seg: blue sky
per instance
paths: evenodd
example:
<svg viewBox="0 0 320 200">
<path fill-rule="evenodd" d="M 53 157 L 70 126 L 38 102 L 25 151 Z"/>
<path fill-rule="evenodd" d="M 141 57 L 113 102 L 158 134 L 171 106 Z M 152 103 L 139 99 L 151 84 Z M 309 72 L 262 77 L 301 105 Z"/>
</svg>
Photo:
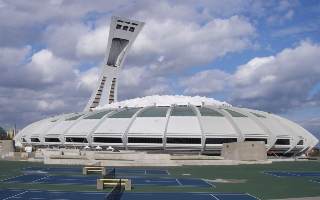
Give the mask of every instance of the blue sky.
<svg viewBox="0 0 320 200">
<path fill-rule="evenodd" d="M 82 110 L 88 100 L 104 60 L 110 18 L 113 14 L 146 22 L 145 27 L 137 39 L 124 65 L 119 86 L 119 99 L 125 99 L 155 94 L 172 94 L 209 96 L 239 106 L 249 107 L 279 114 L 297 122 L 320 138 L 320 68 L 318 60 L 320 53 L 320 2 L 316 0 L 300 1 L 227 0 L 223 1 L 214 0 L 182 1 L 121 0 L 116 2 L 103 0 L 85 1 L 62 0 L 30 1 L 0 0 L 0 96 L 0 126 L 11 127 L 15 124 L 20 128 L 32 122 L 51 115 Z"/>
</svg>

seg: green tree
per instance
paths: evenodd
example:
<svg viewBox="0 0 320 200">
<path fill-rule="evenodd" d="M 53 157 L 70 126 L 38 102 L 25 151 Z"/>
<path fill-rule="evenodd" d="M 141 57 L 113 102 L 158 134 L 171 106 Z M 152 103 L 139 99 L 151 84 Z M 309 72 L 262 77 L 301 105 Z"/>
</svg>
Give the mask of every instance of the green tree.
<svg viewBox="0 0 320 200">
<path fill-rule="evenodd" d="M 0 128 L 0 139 L 3 139 L 1 140 L 6 139 L 7 139 L 7 133 L 1 126 Z"/>
</svg>

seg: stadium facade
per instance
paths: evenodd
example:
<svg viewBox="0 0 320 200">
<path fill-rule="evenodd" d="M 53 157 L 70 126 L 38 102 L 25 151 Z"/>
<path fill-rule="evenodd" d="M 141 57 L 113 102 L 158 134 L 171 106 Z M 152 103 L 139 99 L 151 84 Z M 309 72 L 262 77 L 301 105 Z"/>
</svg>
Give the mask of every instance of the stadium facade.
<svg viewBox="0 0 320 200">
<path fill-rule="evenodd" d="M 163 150 L 167 151 L 174 150 L 209 152 L 220 152 L 224 143 L 248 141 L 264 141 L 269 152 L 285 154 L 297 154 L 302 153 L 312 148 L 318 143 L 318 139 L 309 132 L 297 124 L 279 116 L 266 112 L 244 108 L 235 107 L 223 102 L 219 102 L 213 99 L 202 97 L 164 96 L 152 96 L 117 102 L 117 94 L 118 76 L 128 51 L 145 23 L 118 17 L 112 17 L 107 49 L 106 64 L 103 68 L 96 88 L 93 92 L 89 101 L 83 112 L 59 115 L 38 121 L 29 125 L 19 132 L 15 139 L 25 145 L 30 145 L 42 147 L 49 146 L 61 146 L 80 147 L 89 146 L 112 147 L 122 149 Z"/>
</svg>

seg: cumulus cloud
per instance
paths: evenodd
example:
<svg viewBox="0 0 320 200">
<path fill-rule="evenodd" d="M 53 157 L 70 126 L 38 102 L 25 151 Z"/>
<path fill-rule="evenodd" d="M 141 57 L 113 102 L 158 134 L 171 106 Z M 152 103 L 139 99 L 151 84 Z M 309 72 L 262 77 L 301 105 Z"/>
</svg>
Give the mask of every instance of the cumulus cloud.
<svg viewBox="0 0 320 200">
<path fill-rule="evenodd" d="M 50 25 L 46 28 L 42 34 L 42 41 L 46 43 L 47 44 L 47 48 L 51 50 L 54 54 L 60 57 L 64 57 L 66 58 L 73 59 L 78 56 L 77 55 L 77 45 L 80 39 L 81 38 L 90 31 L 90 28 L 87 26 L 78 22 L 66 22 L 68 23 Z"/>
<path fill-rule="evenodd" d="M 84 106 L 91 91 L 91 87 L 93 80 L 91 74 L 97 74 L 95 71 L 96 68 L 81 72 L 76 68 L 77 62 L 58 57 L 46 48 L 35 52 L 28 46 L 21 48 L 0 48 L 0 56 L 5 58 L 0 60 L 0 64 L 2 73 L 0 73 L 0 109 L 1 115 L 0 120 L 6 121 L 17 122 L 23 125 L 28 122 L 39 119 L 46 116 L 64 112 L 77 111 Z"/>
<path fill-rule="evenodd" d="M 151 70 L 145 67 L 138 67 L 133 67 L 122 70 L 119 79 L 119 95 L 120 99 L 124 99 L 143 96 L 147 95 L 162 94 L 168 94 L 172 93 L 172 87 L 170 86 L 170 82 L 167 77 L 161 76 L 154 76 Z"/>
<path fill-rule="evenodd" d="M 234 16 L 227 19 L 214 19 L 203 25 L 191 22 L 187 24 L 183 22 L 172 20 L 157 21 L 151 20 L 147 22 L 148 25 L 141 33 L 133 47 L 131 57 L 144 57 L 136 61 L 136 64 L 141 64 L 141 62 L 145 62 L 150 63 L 151 68 L 154 70 L 162 71 L 182 69 L 198 64 L 205 64 L 219 57 L 231 52 L 236 52 L 244 49 L 250 47 L 252 44 L 251 38 L 255 35 L 255 28 L 245 19 L 238 16 Z M 158 61 L 159 57 L 162 57 L 161 62 Z"/>
<path fill-rule="evenodd" d="M 309 92 L 316 84 L 320 82 L 320 68 L 317 60 L 320 55 L 320 45 L 306 41 L 304 41 L 294 48 L 285 49 L 274 56 L 254 59 L 248 62 L 247 64 L 240 66 L 233 76 L 234 82 L 233 98 L 234 102 L 238 102 L 252 105 L 269 110 L 276 111 L 284 111 L 290 108 L 301 106 L 309 101 Z"/>
<path fill-rule="evenodd" d="M 78 83 L 77 84 L 77 88 L 81 90 L 87 91 L 91 91 L 95 88 L 98 81 L 100 70 L 98 67 L 93 67 L 88 70 L 81 73 L 80 75 L 80 79 Z"/>
<path fill-rule="evenodd" d="M 216 70 L 206 70 L 180 80 L 181 85 L 185 87 L 184 92 L 191 94 L 204 94 L 209 95 L 222 90 L 227 90 L 229 93 L 228 97 L 232 104 L 250 107 L 278 113 L 287 111 L 288 109 L 300 107 L 307 105 L 319 105 L 318 92 L 310 96 L 310 92 L 320 83 L 320 68 L 318 60 L 320 53 L 320 45 L 309 41 L 303 41 L 295 47 L 285 49 L 275 55 L 267 57 L 257 57 L 252 59 L 244 65 L 239 66 L 234 73 L 228 73 Z"/>
<path fill-rule="evenodd" d="M 50 50 L 44 49 L 34 54 L 31 59 L 31 62 L 26 65 L 26 69 L 33 78 L 36 78 L 37 81 L 39 81 L 39 84 L 55 83 L 63 81 L 63 80 L 72 79 L 75 74 L 75 72 L 73 68 L 74 62 L 59 58 L 54 55 L 53 54 Z"/>
<path fill-rule="evenodd" d="M 84 56 L 103 56 L 106 52 L 106 50 L 109 26 L 102 26 L 92 30 L 91 30 L 79 38 L 79 39 L 76 45 L 76 51 L 79 57 Z"/>
<path fill-rule="evenodd" d="M 212 69 L 214 70 L 207 70 L 199 72 L 190 77 L 180 80 L 180 85 L 185 88 L 183 92 L 186 94 L 191 94 L 195 95 L 200 94 L 204 94 L 208 95 L 224 90 L 226 90 L 228 86 L 230 76 L 231 75 L 227 73 L 220 70 Z"/>
<path fill-rule="evenodd" d="M 30 46 L 26 46 L 21 48 L 3 47 L 0 47 L 0 63 L 3 69 L 4 68 L 10 68 L 10 66 L 14 65 L 18 65 L 19 63 L 24 61 L 25 57 L 27 56 L 30 51 L 31 47 Z"/>
</svg>

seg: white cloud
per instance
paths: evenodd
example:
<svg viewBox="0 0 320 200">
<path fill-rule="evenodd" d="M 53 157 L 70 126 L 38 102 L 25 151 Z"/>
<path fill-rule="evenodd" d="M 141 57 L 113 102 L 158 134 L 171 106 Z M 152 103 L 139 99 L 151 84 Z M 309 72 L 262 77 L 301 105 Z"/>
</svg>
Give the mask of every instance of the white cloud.
<svg viewBox="0 0 320 200">
<path fill-rule="evenodd" d="M 274 12 L 269 12 L 270 14 L 268 18 L 267 19 L 267 23 L 268 21 L 269 25 L 280 25 L 284 24 L 285 21 L 291 20 L 294 16 L 295 12 L 293 8 L 297 6 L 297 1 L 291 1 L 283 0 L 281 1 L 277 1 L 275 7 L 274 5 L 274 9 L 269 9 L 273 11 Z"/>
<path fill-rule="evenodd" d="M 149 74 L 143 67 L 130 67 L 132 68 L 124 69 L 121 72 L 120 78 L 121 80 L 120 82 L 121 86 L 126 87 L 130 87 L 134 86 L 136 87 L 142 84 L 143 79 L 146 79 Z"/>
<path fill-rule="evenodd" d="M 190 77 L 180 80 L 180 85 L 185 88 L 183 92 L 185 94 L 191 94 L 195 95 L 200 94 L 210 94 L 224 90 L 226 90 L 228 86 L 229 80 L 230 75 L 229 74 L 219 70 L 206 70 L 197 73 Z"/>
<path fill-rule="evenodd" d="M 79 57 L 84 56 L 103 56 L 106 52 L 108 33 L 109 27 L 105 26 L 102 26 L 90 31 L 86 34 L 80 37 L 77 43 L 76 47 L 76 51 Z"/>
<path fill-rule="evenodd" d="M 143 94 L 148 96 L 149 95 L 158 95 L 169 94 L 171 93 L 171 89 L 170 85 L 169 85 L 165 83 L 157 83 L 152 85 L 144 91 Z"/>
<path fill-rule="evenodd" d="M 300 43 L 297 47 L 285 49 L 274 56 L 253 59 L 245 65 L 239 67 L 233 77 L 234 80 L 232 94 L 233 103 L 237 103 L 245 106 L 249 106 L 276 112 L 282 112 L 292 108 L 301 107 L 314 99 L 310 99 L 309 92 L 314 86 L 320 82 L 320 68 L 318 60 L 320 53 L 320 45 L 305 41 Z"/>
<path fill-rule="evenodd" d="M 310 91 L 320 83 L 320 68 L 318 60 L 320 56 L 320 45 L 309 41 L 303 41 L 294 48 L 288 48 L 283 50 L 274 56 L 253 58 L 245 64 L 238 67 L 234 73 L 228 73 L 217 70 L 207 70 L 199 72 L 189 77 L 180 78 L 180 84 L 184 89 L 184 93 L 189 94 L 203 94 L 211 96 L 221 91 L 228 92 L 229 101 L 234 105 L 248 106 L 274 112 L 281 112 L 286 111 L 291 108 L 296 108 L 308 105 L 319 105 L 319 93 L 310 96 Z"/>
<path fill-rule="evenodd" d="M 19 122 L 18 126 L 25 125 L 26 122 L 31 122 L 54 114 L 81 110 L 88 99 L 91 92 L 94 80 L 93 78 L 97 73 L 94 68 L 87 71 L 79 72 L 76 65 L 79 65 L 79 63 L 56 56 L 49 49 L 43 49 L 33 53 L 31 47 L 24 47 L 22 48 L 0 48 L 0 57 L 4 57 L 0 61 L 6 63 L 0 63 L 1 72 L 0 75 L 0 113 L 7 113 L 0 116 L 0 121 L 4 121 Z"/>
<path fill-rule="evenodd" d="M 155 77 L 151 70 L 147 68 L 143 67 L 132 67 L 123 69 L 120 75 L 119 80 L 119 95 L 120 99 L 124 99 L 141 96 L 147 95 L 162 94 L 169 94 L 172 92 L 172 88 L 170 86 L 168 79 L 163 76 L 157 76 Z"/>
<path fill-rule="evenodd" d="M 273 31 L 271 35 L 274 37 L 284 37 L 301 34 L 302 33 L 314 32 L 318 30 L 319 25 L 316 23 L 309 24 L 311 23 L 299 26 L 285 27 L 287 28 L 278 29 L 274 31 Z"/>
<path fill-rule="evenodd" d="M 253 59 L 246 64 L 239 67 L 233 76 L 234 82 L 233 96 L 234 102 L 238 101 L 249 105 L 251 101 L 255 102 L 259 107 L 263 107 L 270 110 L 286 110 L 292 107 L 301 107 L 309 101 L 309 92 L 314 86 L 320 82 L 320 67 L 318 61 L 320 54 L 320 45 L 305 41 L 300 43 L 297 47 L 285 49 L 274 56 Z"/>
<path fill-rule="evenodd" d="M 95 88 L 98 81 L 99 75 L 99 70 L 97 66 L 86 71 L 81 73 L 79 82 L 77 83 L 77 87 L 78 89 L 82 89 L 87 91 L 91 91 Z"/>
<path fill-rule="evenodd" d="M 259 57 L 251 59 L 248 63 L 242 66 L 239 66 L 237 71 L 234 77 L 235 79 L 235 83 L 238 85 L 246 85 L 250 84 L 254 81 L 260 81 L 256 79 L 253 80 L 253 78 L 255 78 L 254 74 L 261 69 L 263 70 L 265 65 L 271 63 L 274 59 L 273 55 L 269 57 Z"/>
<path fill-rule="evenodd" d="M 90 31 L 89 27 L 88 27 L 83 24 L 79 23 L 71 22 L 72 23 L 55 24 L 48 26 L 42 34 L 43 41 L 47 44 L 47 48 L 51 50 L 54 54 L 60 57 L 68 58 L 72 58 L 74 59 L 77 55 L 76 56 L 77 50 L 77 43 L 79 42 L 79 38 L 84 37 L 84 35 L 88 33 Z"/>
<path fill-rule="evenodd" d="M 245 19 L 238 16 L 234 16 L 227 19 L 214 19 L 203 25 L 200 25 L 196 23 L 171 20 L 161 20 L 157 21 L 152 19 L 147 21 L 147 25 L 133 46 L 131 57 L 143 57 L 145 58 L 138 60 L 153 66 L 151 69 L 165 71 L 169 69 L 181 69 L 199 64 L 205 64 L 212 61 L 217 58 L 231 52 L 236 52 L 248 48 L 252 45 L 251 38 L 254 37 L 255 31 L 254 27 Z M 159 63 L 159 57 L 162 57 L 160 65 Z"/>
<path fill-rule="evenodd" d="M 53 54 L 50 50 L 44 49 L 32 55 L 31 61 L 26 67 L 32 76 L 37 79 L 44 83 L 59 82 L 62 80 L 72 79 L 75 75 L 75 71 L 73 68 L 74 62 L 59 58 L 54 55 Z"/>
<path fill-rule="evenodd" d="M 7 66 L 18 65 L 22 62 L 23 62 L 26 57 L 29 53 L 31 49 L 31 47 L 30 46 L 26 46 L 21 48 L 3 47 L 0 47 L 0 62 L 1 68 L 7 68 Z"/>
<path fill-rule="evenodd" d="M 46 111 L 44 112 L 51 111 L 52 111 L 60 109 L 64 107 L 65 105 L 64 101 L 60 100 L 55 100 L 48 102 L 50 101 L 40 100 L 38 103 L 38 105 L 36 109 L 38 108 L 41 111 Z"/>
</svg>

